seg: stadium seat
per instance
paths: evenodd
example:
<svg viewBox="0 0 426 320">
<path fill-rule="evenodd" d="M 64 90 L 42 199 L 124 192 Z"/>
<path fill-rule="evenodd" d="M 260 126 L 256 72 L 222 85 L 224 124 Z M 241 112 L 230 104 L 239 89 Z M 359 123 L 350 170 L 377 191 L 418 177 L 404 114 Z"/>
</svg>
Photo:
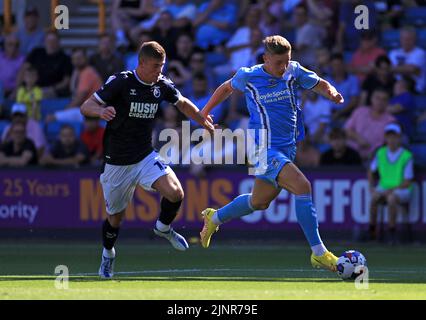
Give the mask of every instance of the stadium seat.
<svg viewBox="0 0 426 320">
<path fill-rule="evenodd" d="M 45 134 L 49 144 L 53 143 L 58 137 L 61 127 L 66 124 L 70 125 L 74 128 L 77 138 L 79 138 L 83 128 L 82 127 L 82 123 L 78 122 L 66 122 L 54 121 L 56 122 L 52 122 L 45 124 Z"/>
<path fill-rule="evenodd" d="M 421 29 L 417 31 L 417 45 L 422 48 L 425 49 L 426 49 L 426 29 Z"/>
<path fill-rule="evenodd" d="M 399 30 L 387 30 L 382 33 L 382 37 L 381 42 L 382 46 L 387 49 L 393 49 L 399 47 L 400 43 L 399 42 Z"/>
<path fill-rule="evenodd" d="M 10 121 L 4 120 L 0 120 L 0 138 L 1 136 L 2 135 L 4 130 L 10 123 Z"/>
<path fill-rule="evenodd" d="M 417 143 L 419 144 L 414 144 L 409 147 L 409 148 L 412 152 L 414 157 L 414 163 L 417 165 L 424 165 L 426 162 L 426 144 L 424 143 Z"/>
<path fill-rule="evenodd" d="M 411 7 L 413 8 L 408 8 L 405 10 L 404 19 L 403 18 L 404 23 L 412 25 L 419 27 L 426 26 L 426 8 L 424 7 Z"/>
<path fill-rule="evenodd" d="M 51 99 L 43 99 L 41 102 L 41 111 L 42 119 L 44 120 L 46 116 L 46 115 L 51 114 L 57 111 L 62 110 L 70 103 L 71 99 L 67 98 L 55 98 Z"/>
<path fill-rule="evenodd" d="M 416 96 L 415 97 L 415 102 L 416 110 L 416 114 L 419 114 L 425 111 L 426 111 L 426 95 L 418 95 Z"/>
</svg>

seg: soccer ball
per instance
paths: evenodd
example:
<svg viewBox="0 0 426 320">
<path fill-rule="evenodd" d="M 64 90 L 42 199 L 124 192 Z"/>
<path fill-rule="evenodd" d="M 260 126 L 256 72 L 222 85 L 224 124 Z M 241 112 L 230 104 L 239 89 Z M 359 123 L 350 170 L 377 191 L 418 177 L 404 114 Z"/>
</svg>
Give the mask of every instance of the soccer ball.
<svg viewBox="0 0 426 320">
<path fill-rule="evenodd" d="M 344 280 L 352 279 L 356 279 L 363 271 L 356 267 L 363 266 L 367 267 L 367 261 L 363 254 L 355 250 L 348 250 L 343 253 L 337 260 L 337 272 L 338 276 Z"/>
</svg>

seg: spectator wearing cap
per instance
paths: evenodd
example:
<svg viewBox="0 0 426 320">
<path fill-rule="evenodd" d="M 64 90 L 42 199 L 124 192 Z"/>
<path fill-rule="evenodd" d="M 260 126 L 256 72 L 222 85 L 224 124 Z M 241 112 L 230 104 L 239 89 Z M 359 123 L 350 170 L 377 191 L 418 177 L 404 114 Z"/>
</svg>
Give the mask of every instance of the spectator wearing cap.
<svg viewBox="0 0 426 320">
<path fill-rule="evenodd" d="M 88 162 L 88 152 L 84 144 L 77 139 L 74 128 L 69 125 L 63 125 L 61 128 L 58 139 L 50 150 L 44 154 L 40 160 L 40 164 L 45 166 L 64 167 L 78 167 Z"/>
<path fill-rule="evenodd" d="M 0 77 L 0 82 L 3 86 L 5 97 L 8 97 L 14 95 L 15 90 L 17 87 L 18 81 L 18 74 L 24 62 L 25 58 L 19 51 L 19 40 L 14 34 L 10 34 L 5 37 L 5 46 L 4 51 L 0 52 L 0 64 L 1 68 Z"/>
<path fill-rule="evenodd" d="M 345 128 L 348 139 L 348 144 L 353 148 L 360 153 L 361 157 L 365 160 L 369 158 L 376 148 L 384 143 L 384 129 L 387 124 L 397 121 L 391 114 L 390 115 L 387 111 L 389 100 L 389 95 L 387 91 L 378 87 L 373 93 L 371 106 L 361 106 L 356 109 L 345 124 Z"/>
<path fill-rule="evenodd" d="M 405 75 L 413 78 L 416 83 L 416 91 L 421 92 L 425 89 L 426 71 L 426 55 L 424 50 L 416 46 L 416 29 L 407 25 L 400 32 L 400 41 L 401 47 L 393 50 L 389 54 L 389 56 L 393 66 L 392 70 L 398 77 Z"/>
<path fill-rule="evenodd" d="M 353 55 L 350 62 L 349 71 L 357 76 L 360 84 L 365 80 L 366 76 L 374 70 L 375 61 L 379 56 L 386 55 L 386 51 L 382 48 L 377 45 L 377 35 L 376 31 L 372 30 L 365 30 L 361 35 L 360 45 L 359 46 Z"/>
<path fill-rule="evenodd" d="M 401 128 L 397 123 L 391 123 L 386 126 L 384 130 L 385 138 L 385 145 L 381 147 L 376 151 L 373 159 L 370 165 L 368 176 L 371 196 L 370 211 L 370 225 L 369 230 L 371 240 L 376 239 L 376 230 L 378 206 L 381 202 L 385 201 L 388 207 L 389 220 L 388 225 L 391 241 L 395 240 L 397 214 L 399 205 L 405 203 L 409 203 L 412 195 L 412 184 L 414 176 L 413 169 L 413 157 L 412 153 L 402 146 L 401 137 L 402 133 Z M 378 182 L 376 186 L 376 181 L 374 173 L 378 173 Z"/>
<path fill-rule="evenodd" d="M 27 117 L 27 107 L 23 104 L 16 103 L 12 106 L 11 113 L 11 121 L 12 125 L 15 123 L 21 123 L 25 125 L 26 131 L 26 137 L 32 140 L 36 146 L 38 157 L 42 155 L 47 145 L 46 137 L 45 136 L 43 130 L 38 121 Z M 4 130 L 1 139 L 2 142 L 11 141 L 11 125 L 7 125 Z"/>
<path fill-rule="evenodd" d="M 341 166 L 361 166 L 362 162 L 361 158 L 358 152 L 352 148 L 347 145 L 347 139 L 346 134 L 344 130 L 340 128 L 333 128 L 329 134 L 329 141 L 331 148 L 323 153 L 321 154 L 320 163 L 321 166 L 332 166 L 336 165 Z"/>
<path fill-rule="evenodd" d="M 10 140 L 0 145 L 0 166 L 19 167 L 23 167 L 29 165 L 37 165 L 37 151 L 35 146 L 32 140 L 26 137 L 26 129 L 24 123 L 16 122 L 11 125 L 10 132 Z"/>
<path fill-rule="evenodd" d="M 25 9 L 24 18 L 24 25 L 17 31 L 16 35 L 20 42 L 20 51 L 23 55 L 27 55 L 35 48 L 42 47 L 43 45 L 45 34 L 43 30 L 39 25 L 39 14 L 38 9 L 34 6 L 30 6 Z"/>
</svg>

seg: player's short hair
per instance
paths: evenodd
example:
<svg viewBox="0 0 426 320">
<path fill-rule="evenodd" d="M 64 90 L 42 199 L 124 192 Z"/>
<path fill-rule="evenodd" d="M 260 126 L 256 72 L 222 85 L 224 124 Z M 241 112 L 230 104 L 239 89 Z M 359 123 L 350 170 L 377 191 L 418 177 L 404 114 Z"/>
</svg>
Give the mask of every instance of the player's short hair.
<svg viewBox="0 0 426 320">
<path fill-rule="evenodd" d="M 140 61 L 143 59 L 151 59 L 149 58 L 161 60 L 165 58 L 166 57 L 166 53 L 164 49 L 158 42 L 154 41 L 150 41 L 148 42 L 144 42 L 141 46 L 139 50 L 138 59 Z"/>
<path fill-rule="evenodd" d="M 275 36 L 270 36 L 266 37 L 263 41 L 265 52 L 265 53 L 276 54 L 285 54 L 291 51 L 291 45 L 287 39 L 283 37 L 278 35 L 273 35 Z"/>
</svg>

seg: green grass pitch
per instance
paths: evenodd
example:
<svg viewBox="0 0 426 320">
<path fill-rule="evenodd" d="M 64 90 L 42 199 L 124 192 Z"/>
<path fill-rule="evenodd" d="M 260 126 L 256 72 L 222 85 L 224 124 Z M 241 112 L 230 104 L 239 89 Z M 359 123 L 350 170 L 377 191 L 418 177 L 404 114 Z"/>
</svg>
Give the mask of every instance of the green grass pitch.
<svg viewBox="0 0 426 320">
<path fill-rule="evenodd" d="M 100 280 L 96 275 L 99 263 L 100 253 L 99 244 L 92 242 L 69 242 L 61 241 L 17 243 L 8 242 L 0 244 L 0 300 L 7 299 L 173 299 L 222 299 L 226 300 L 239 299 L 259 300 L 266 299 L 426 299 L 426 255 L 423 247 L 417 246 L 393 247 L 370 245 L 355 245 L 351 247 L 329 244 L 330 249 L 339 254 L 346 249 L 356 249 L 364 253 L 368 261 L 369 271 L 369 289 L 357 290 L 353 282 L 344 282 L 331 272 L 311 269 L 309 262 L 309 248 L 304 244 L 280 242 L 271 243 L 253 242 L 248 243 L 234 242 L 215 242 L 208 251 L 195 244 L 186 252 L 177 252 L 159 239 L 154 241 L 122 241 L 117 245 L 116 276 L 114 280 Z M 69 289 L 65 290 L 56 289 L 54 283 L 54 270 L 57 265 L 67 265 L 70 273 Z"/>
</svg>

